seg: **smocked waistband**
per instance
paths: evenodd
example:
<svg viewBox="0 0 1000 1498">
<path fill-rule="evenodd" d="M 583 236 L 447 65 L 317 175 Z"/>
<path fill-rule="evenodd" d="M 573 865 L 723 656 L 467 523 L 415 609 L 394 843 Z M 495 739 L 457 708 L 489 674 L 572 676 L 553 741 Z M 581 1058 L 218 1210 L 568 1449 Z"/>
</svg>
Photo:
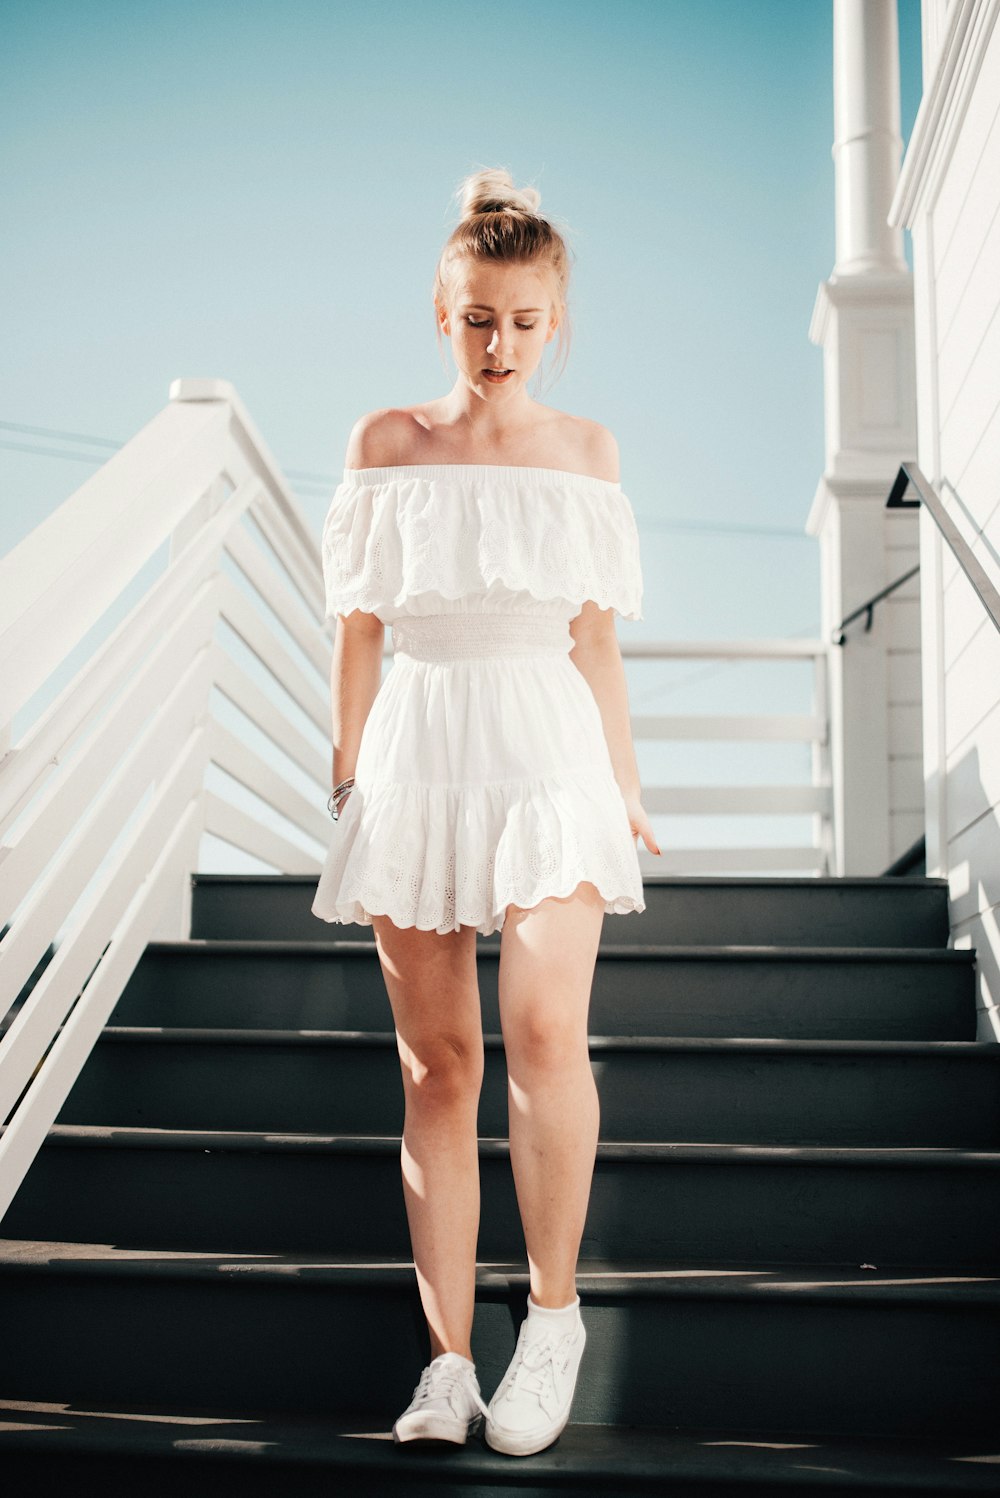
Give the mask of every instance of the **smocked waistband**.
<svg viewBox="0 0 1000 1498">
<path fill-rule="evenodd" d="M 566 620 L 534 615 L 487 613 L 475 614 L 454 613 L 420 616 L 403 616 L 392 622 L 394 652 L 425 660 L 462 659 L 484 657 L 568 654 L 574 643 Z"/>
</svg>

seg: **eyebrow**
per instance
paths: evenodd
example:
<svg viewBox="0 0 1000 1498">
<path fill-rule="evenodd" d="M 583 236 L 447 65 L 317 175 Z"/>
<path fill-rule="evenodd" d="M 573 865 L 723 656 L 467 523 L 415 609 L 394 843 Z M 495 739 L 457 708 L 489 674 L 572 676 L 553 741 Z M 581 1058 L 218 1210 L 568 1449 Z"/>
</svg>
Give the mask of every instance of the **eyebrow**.
<svg viewBox="0 0 1000 1498">
<path fill-rule="evenodd" d="M 487 304 L 467 303 L 466 305 L 470 307 L 474 310 L 483 310 L 492 312 L 496 310 Z M 537 308 L 516 309 L 514 315 L 521 315 L 527 313 L 540 313 L 545 309 Z"/>
</svg>

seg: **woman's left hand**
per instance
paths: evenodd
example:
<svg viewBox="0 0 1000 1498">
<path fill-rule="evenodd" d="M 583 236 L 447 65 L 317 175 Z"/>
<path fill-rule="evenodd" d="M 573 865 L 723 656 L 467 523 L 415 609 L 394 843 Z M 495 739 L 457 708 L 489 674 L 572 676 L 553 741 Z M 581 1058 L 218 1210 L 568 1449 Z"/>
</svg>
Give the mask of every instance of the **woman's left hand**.
<svg viewBox="0 0 1000 1498">
<path fill-rule="evenodd" d="M 640 796 L 636 794 L 624 796 L 629 819 L 631 834 L 635 837 L 641 836 L 646 846 L 651 852 L 661 856 L 661 851 L 654 834 L 647 814 L 642 806 Z"/>
</svg>

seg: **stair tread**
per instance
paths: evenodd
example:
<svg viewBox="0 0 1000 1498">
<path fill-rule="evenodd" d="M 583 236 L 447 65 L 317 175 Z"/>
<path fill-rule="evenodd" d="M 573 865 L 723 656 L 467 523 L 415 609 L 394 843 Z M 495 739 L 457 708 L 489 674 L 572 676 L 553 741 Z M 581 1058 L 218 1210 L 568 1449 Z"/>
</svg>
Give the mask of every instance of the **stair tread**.
<svg viewBox="0 0 1000 1498">
<path fill-rule="evenodd" d="M 605 1258 L 581 1255 L 576 1275 L 582 1296 L 740 1299 L 761 1297 L 835 1302 L 847 1299 L 973 1305 L 1000 1309 L 1000 1270 L 926 1269 L 914 1266 L 829 1264 Z M 0 1239 L 0 1273 L 50 1271 L 92 1277 L 109 1275 L 209 1279 L 219 1276 L 294 1285 L 378 1283 L 394 1287 L 414 1285 L 415 1266 L 412 1258 L 398 1255 L 287 1253 L 252 1253 L 139 1248 L 59 1240 Z M 528 1267 L 524 1260 L 478 1261 L 475 1286 L 484 1299 L 529 1289 Z"/>
<path fill-rule="evenodd" d="M 714 961 L 725 960 L 785 962 L 806 961 L 899 963 L 905 961 L 926 964 L 974 965 L 977 952 L 972 948 L 934 947 L 905 947 L 708 944 L 689 945 L 649 942 L 614 943 L 602 941 L 598 958 L 624 960 L 655 957 L 665 961 Z M 371 958 L 375 953 L 374 941 L 357 939 L 311 940 L 267 938 L 210 938 L 155 939 L 148 942 L 144 954 L 206 955 L 262 953 L 308 957 L 353 956 Z M 499 948 L 480 947 L 480 955 L 497 958 Z"/>
<path fill-rule="evenodd" d="M 732 1164 L 737 1160 L 766 1164 L 796 1163 L 947 1168 L 981 1167 L 1000 1170 L 1000 1150 L 984 1150 L 947 1146 L 856 1146 L 784 1145 L 673 1141 L 598 1141 L 597 1158 Z M 71 1147 L 116 1147 L 200 1150 L 305 1151 L 371 1153 L 399 1153 L 401 1135 L 244 1130 L 199 1130 L 128 1126 L 56 1124 L 49 1131 L 45 1143 Z M 508 1138 L 479 1136 L 480 1155 L 508 1155 Z"/>
<path fill-rule="evenodd" d="M 266 1468 L 287 1465 L 426 1479 L 439 1460 L 442 1482 L 450 1475 L 520 1486 L 530 1474 L 551 1488 L 577 1491 L 634 1481 L 662 1493 L 688 1482 L 766 1485 L 767 1490 L 816 1486 L 826 1491 L 867 1486 L 933 1492 L 996 1492 L 1000 1487 L 1000 1445 L 980 1440 L 935 1443 L 883 1438 L 844 1439 L 795 1431 L 768 1433 L 714 1429 L 697 1432 L 634 1426 L 570 1424 L 551 1448 L 516 1462 L 516 1479 L 511 1458 L 491 1450 L 480 1435 L 442 1452 L 394 1444 L 386 1419 L 330 1415 L 320 1418 L 158 1406 L 68 1407 L 64 1404 L 0 1399 L 0 1437 L 6 1455 L 19 1451 L 52 1455 L 52 1433 L 58 1433 L 58 1453 L 86 1455 L 167 1456 L 177 1460 L 177 1479 L 182 1482 L 185 1461 L 254 1462 Z"/>
<path fill-rule="evenodd" d="M 651 872 L 643 876 L 644 884 L 681 888 L 689 886 L 714 889 L 746 888 L 752 890 L 774 887 L 802 889 L 889 888 L 901 890 L 948 889 L 948 880 L 939 876 L 835 875 L 800 876 L 792 875 L 702 875 L 662 874 Z M 316 886 L 319 874 L 196 873 L 192 875 L 194 885 L 237 884 L 291 886 L 295 885 Z"/>
<path fill-rule="evenodd" d="M 753 1054 L 780 1053 L 838 1056 L 875 1056 L 936 1057 L 1000 1065 L 1000 1044 L 991 1041 L 891 1040 L 816 1038 L 608 1035 L 600 1034 L 587 1037 L 591 1049 L 632 1051 L 639 1050 L 690 1052 L 710 1051 Z M 134 1026 L 109 1024 L 103 1028 L 102 1038 L 112 1041 L 146 1043 L 216 1043 L 226 1045 L 294 1045 L 369 1044 L 395 1051 L 397 1044 L 393 1030 L 298 1029 L 182 1026 Z M 502 1033 L 483 1032 L 486 1047 L 503 1048 Z"/>
</svg>

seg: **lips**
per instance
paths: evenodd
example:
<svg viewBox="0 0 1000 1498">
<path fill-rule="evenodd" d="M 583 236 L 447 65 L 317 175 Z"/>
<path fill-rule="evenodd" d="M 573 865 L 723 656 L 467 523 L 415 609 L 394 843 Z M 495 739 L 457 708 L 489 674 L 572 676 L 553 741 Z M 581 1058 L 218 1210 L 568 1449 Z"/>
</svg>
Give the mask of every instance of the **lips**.
<svg viewBox="0 0 1000 1498">
<path fill-rule="evenodd" d="M 499 369 L 487 368 L 482 371 L 484 376 L 495 381 L 501 381 L 515 371 L 508 369 Z"/>
</svg>

